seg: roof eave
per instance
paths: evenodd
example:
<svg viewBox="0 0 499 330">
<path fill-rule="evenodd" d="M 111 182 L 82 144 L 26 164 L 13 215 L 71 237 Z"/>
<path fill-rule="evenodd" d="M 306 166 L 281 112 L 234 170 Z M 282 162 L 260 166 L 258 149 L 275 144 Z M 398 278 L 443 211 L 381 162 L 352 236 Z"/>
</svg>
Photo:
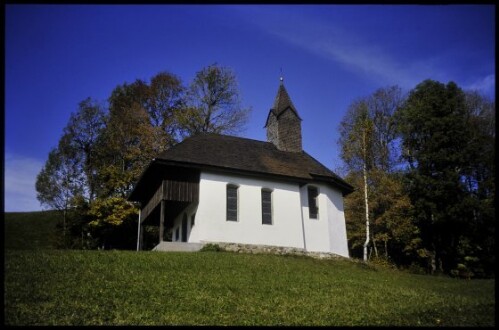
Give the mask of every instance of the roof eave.
<svg viewBox="0 0 499 330">
<path fill-rule="evenodd" d="M 332 184 L 341 190 L 343 196 L 346 196 L 355 191 L 355 188 L 349 184 L 345 181 L 331 176 L 325 176 L 321 175 L 311 174 L 316 180 L 326 182 Z"/>
<path fill-rule="evenodd" d="M 356 189 L 344 181 L 331 176 L 318 175 L 314 174 L 310 174 L 310 177 L 304 178 L 306 177 L 291 176 L 247 170 L 228 167 L 194 163 L 190 162 L 184 162 L 161 159 L 155 159 L 157 164 L 182 167 L 195 169 L 204 170 L 234 174 L 256 177 L 263 177 L 276 179 L 291 182 L 295 182 L 300 184 L 309 183 L 316 181 L 320 181 L 329 183 L 341 190 L 343 195 L 346 196 Z"/>
<path fill-rule="evenodd" d="M 309 182 L 311 178 L 300 177 L 296 176 L 290 176 L 278 174 L 247 170 L 229 167 L 219 166 L 206 164 L 202 164 L 189 162 L 173 161 L 174 160 L 156 159 L 157 163 L 163 165 L 176 166 L 201 170 L 205 170 L 219 172 L 235 174 L 257 177 L 263 177 L 279 179 L 287 181 L 291 181 L 299 183 Z"/>
</svg>

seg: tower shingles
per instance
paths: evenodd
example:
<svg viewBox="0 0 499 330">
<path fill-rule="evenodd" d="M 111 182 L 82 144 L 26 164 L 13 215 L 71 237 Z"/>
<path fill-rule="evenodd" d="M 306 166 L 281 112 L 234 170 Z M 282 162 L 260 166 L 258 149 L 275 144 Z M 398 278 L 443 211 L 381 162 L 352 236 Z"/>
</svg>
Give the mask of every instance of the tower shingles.
<svg viewBox="0 0 499 330">
<path fill-rule="evenodd" d="M 279 150 L 291 152 L 302 152 L 301 119 L 286 90 L 282 81 L 282 79 L 272 109 L 270 109 L 265 127 L 267 128 L 267 140 L 275 145 Z"/>
</svg>

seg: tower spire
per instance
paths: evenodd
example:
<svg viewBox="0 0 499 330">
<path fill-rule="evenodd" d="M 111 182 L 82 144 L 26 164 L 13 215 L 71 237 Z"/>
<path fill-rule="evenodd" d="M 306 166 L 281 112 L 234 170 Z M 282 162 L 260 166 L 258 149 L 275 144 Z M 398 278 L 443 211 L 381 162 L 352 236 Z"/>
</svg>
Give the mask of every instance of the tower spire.
<svg viewBox="0 0 499 330">
<path fill-rule="evenodd" d="M 266 122 L 265 127 L 267 130 L 267 140 L 272 143 L 280 150 L 292 152 L 302 152 L 301 123 L 301 119 L 286 90 L 283 83 L 283 78 L 281 75 L 278 91 L 273 106 L 270 110 Z"/>
</svg>

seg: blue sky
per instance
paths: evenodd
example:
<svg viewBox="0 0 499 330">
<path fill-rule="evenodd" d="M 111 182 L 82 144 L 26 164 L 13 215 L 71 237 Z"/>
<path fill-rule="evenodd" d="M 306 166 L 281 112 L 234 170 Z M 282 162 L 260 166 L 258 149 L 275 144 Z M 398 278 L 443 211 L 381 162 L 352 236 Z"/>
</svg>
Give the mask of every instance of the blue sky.
<svg viewBox="0 0 499 330">
<path fill-rule="evenodd" d="M 277 92 L 282 68 L 285 86 L 302 119 L 303 147 L 308 153 L 333 170 L 341 165 L 338 149 L 338 125 L 352 100 L 370 94 L 379 88 L 398 84 L 406 92 L 427 78 L 446 83 L 452 80 L 464 89 L 475 89 L 495 99 L 495 6 L 490 5 L 164 5 L 5 5 L 5 211 L 27 211 L 40 210 L 34 186 L 37 175 L 47 158 L 49 151 L 56 146 L 71 113 L 76 111 L 78 103 L 89 96 L 104 102 L 115 86 L 138 79 L 148 80 L 162 70 L 177 74 L 187 85 L 202 67 L 215 63 L 232 68 L 237 78 L 243 106 L 253 108 L 246 130 L 241 136 L 265 141 L 264 122 Z"/>
</svg>

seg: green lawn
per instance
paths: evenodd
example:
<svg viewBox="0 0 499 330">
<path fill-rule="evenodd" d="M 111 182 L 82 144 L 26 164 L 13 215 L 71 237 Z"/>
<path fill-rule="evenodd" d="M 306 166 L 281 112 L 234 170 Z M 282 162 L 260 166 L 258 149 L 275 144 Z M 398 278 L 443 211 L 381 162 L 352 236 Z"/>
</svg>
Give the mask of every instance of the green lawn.
<svg viewBox="0 0 499 330">
<path fill-rule="evenodd" d="M 495 326 L 494 280 L 461 280 L 444 277 L 414 275 L 396 271 L 374 269 L 363 264 L 340 260 L 331 261 L 300 257 L 242 254 L 223 252 L 166 253 L 160 252 L 106 251 L 20 250 L 5 250 L 4 315 L 6 325 L 312 325 L 359 326 Z"/>
<path fill-rule="evenodd" d="M 342 260 L 318 260 L 306 257 L 240 254 L 224 252 L 171 253 L 159 252 L 54 250 L 56 239 L 55 227 L 60 218 L 53 211 L 25 213 L 6 213 L 4 225 L 4 321 L 6 325 L 317 325 L 352 326 L 495 326 L 495 280 L 463 280 L 441 277 L 414 275 L 393 270 L 375 269 L 362 263 Z"/>
</svg>

